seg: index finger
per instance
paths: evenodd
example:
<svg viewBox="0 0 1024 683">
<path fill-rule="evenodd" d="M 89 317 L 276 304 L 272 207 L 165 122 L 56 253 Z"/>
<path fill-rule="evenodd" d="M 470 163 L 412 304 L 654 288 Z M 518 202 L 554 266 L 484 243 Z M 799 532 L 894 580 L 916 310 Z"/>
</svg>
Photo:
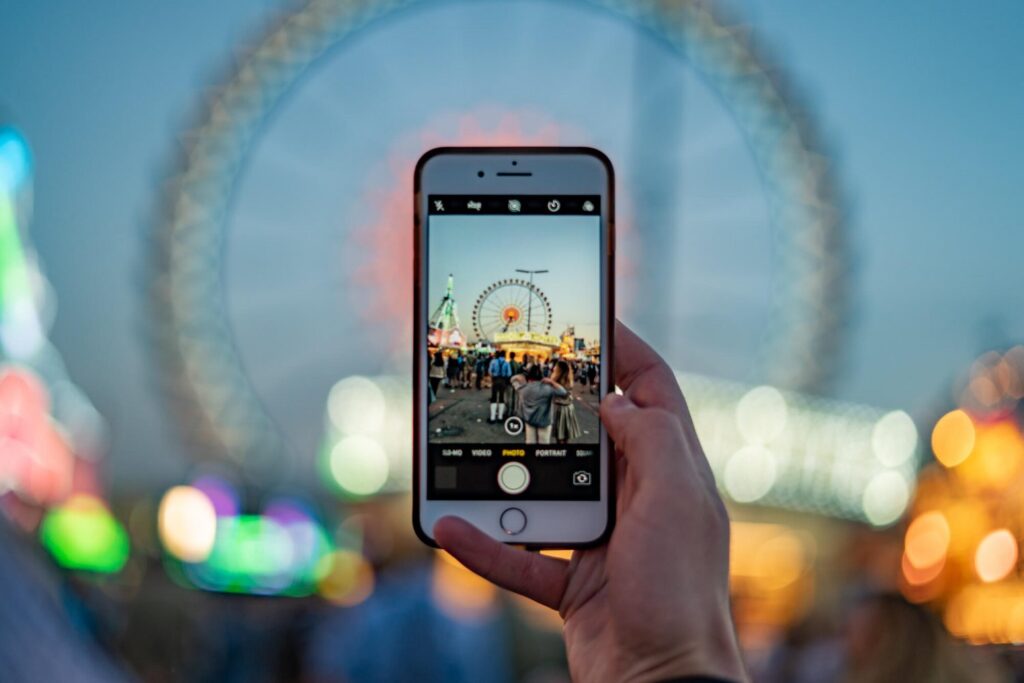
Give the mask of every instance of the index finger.
<svg viewBox="0 0 1024 683">
<path fill-rule="evenodd" d="M 688 410 L 677 380 L 673 372 L 658 353 L 620 321 L 616 319 L 614 345 L 614 382 L 634 404 L 641 407 L 658 407 L 688 417 Z"/>
</svg>

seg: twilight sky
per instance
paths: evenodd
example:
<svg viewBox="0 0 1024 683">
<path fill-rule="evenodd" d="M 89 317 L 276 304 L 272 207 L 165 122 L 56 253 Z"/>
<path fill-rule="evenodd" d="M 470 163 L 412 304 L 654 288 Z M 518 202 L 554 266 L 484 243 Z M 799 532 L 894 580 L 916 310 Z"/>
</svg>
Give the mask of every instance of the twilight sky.
<svg viewBox="0 0 1024 683">
<path fill-rule="evenodd" d="M 675 183 L 656 197 L 664 220 L 623 229 L 623 246 L 634 255 L 628 280 L 651 268 L 645 290 L 621 311 L 680 369 L 757 382 L 756 349 L 765 325 L 772 279 L 781 276 L 765 202 L 745 138 L 718 92 L 664 44 L 618 19 L 574 2 L 429 3 L 368 27 L 308 72 L 260 129 L 238 178 L 224 248 L 228 323 L 235 332 L 243 362 L 272 413 L 303 451 L 317 443 L 326 393 L 339 376 L 385 370 L 369 304 L 346 268 L 365 254 L 349 229 L 378 210 L 367 197 L 412 195 L 407 176 L 390 171 L 429 145 L 440 121 L 464 122 L 465 112 L 488 127 L 487 107 L 526 112 L 558 129 L 558 141 L 596 144 L 616 162 L 622 216 L 633 212 L 656 176 Z M 729 5 L 737 22 L 747 24 L 807 101 L 828 148 L 849 210 L 851 312 L 830 396 L 887 408 L 903 408 L 922 421 L 947 404 L 951 384 L 981 350 L 1024 340 L 1023 187 L 1024 55 L 1019 48 L 1024 2 L 930 4 L 783 0 L 737 0 Z M 30 233 L 58 303 L 51 336 L 75 379 L 111 425 L 110 477 L 121 486 L 146 487 L 178 482 L 198 455 L 187 453 L 159 391 L 152 340 L 146 333 L 149 239 L 182 133 L 238 54 L 288 3 L 257 0 L 117 3 L 98 10 L 89 3 L 0 1 L 0 117 L 22 128 L 35 150 L 35 211 Z"/>
</svg>

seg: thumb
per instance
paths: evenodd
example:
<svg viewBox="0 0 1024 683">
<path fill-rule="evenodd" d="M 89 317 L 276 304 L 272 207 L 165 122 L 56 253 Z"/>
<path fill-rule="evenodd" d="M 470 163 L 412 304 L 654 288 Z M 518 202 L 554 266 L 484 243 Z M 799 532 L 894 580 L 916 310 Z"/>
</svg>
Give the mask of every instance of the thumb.
<svg viewBox="0 0 1024 683">
<path fill-rule="evenodd" d="M 600 404 L 600 416 L 610 438 L 621 448 L 625 440 L 629 422 L 640 410 L 634 403 L 624 396 L 616 393 L 609 393 Z"/>
<path fill-rule="evenodd" d="M 434 526 L 434 537 L 440 546 L 473 572 L 505 589 L 511 590 L 556 610 L 559 608 L 568 577 L 566 561 L 514 548 L 493 539 L 463 519 L 449 516 L 440 519 Z"/>
</svg>

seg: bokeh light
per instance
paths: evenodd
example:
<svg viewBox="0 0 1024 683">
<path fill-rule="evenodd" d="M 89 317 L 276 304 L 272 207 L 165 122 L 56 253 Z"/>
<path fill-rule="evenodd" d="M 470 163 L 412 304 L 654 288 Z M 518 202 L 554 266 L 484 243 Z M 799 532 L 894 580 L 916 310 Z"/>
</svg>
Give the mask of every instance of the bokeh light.
<svg viewBox="0 0 1024 683">
<path fill-rule="evenodd" d="M 697 434 L 722 493 L 735 502 L 789 509 L 881 525 L 880 518 L 895 522 L 905 507 L 905 499 L 914 488 L 920 453 L 916 430 L 904 412 L 885 419 L 887 413 L 867 406 L 829 400 L 767 386 L 753 387 L 739 383 L 726 383 L 694 374 L 676 373 L 687 399 Z M 895 497 L 889 496 L 889 511 L 879 511 L 879 485 L 884 489 L 887 479 L 876 481 L 876 476 L 889 471 L 895 478 L 888 479 L 890 492 L 898 489 Z M 864 507 L 865 493 L 873 480 L 875 488 L 869 496 L 875 518 L 869 519 Z M 879 458 L 871 437 L 877 432 L 885 463 Z M 899 455 L 887 455 L 894 448 Z"/>
<path fill-rule="evenodd" d="M 740 449 L 730 458 L 725 469 L 725 487 L 731 497 L 738 502 L 747 503 L 754 502 L 765 496 L 771 489 L 776 480 L 777 470 L 775 457 L 769 449 L 758 445 L 750 445 Z"/>
<path fill-rule="evenodd" d="M 949 468 L 957 466 L 967 459 L 974 447 L 975 441 L 975 430 L 974 423 L 966 412 L 958 409 L 947 413 L 937 421 L 932 433 L 932 449 L 940 463 Z"/>
<path fill-rule="evenodd" d="M 28 367 L 8 365 L 0 368 L 0 493 L 6 488 L 13 488 L 20 496 L 39 503 L 48 504 L 62 500 L 70 493 L 75 462 L 63 435 L 51 420 L 49 395 L 41 379 Z"/>
<path fill-rule="evenodd" d="M 15 129 L 8 127 L 0 128 L 0 192 L 11 192 L 15 190 L 30 176 L 32 163 L 31 152 L 27 143 L 22 135 Z"/>
<path fill-rule="evenodd" d="M 381 390 L 371 379 L 360 376 L 351 376 L 343 379 L 336 383 L 330 392 L 328 399 L 328 414 L 336 428 L 346 435 L 370 435 L 378 433 L 384 425 L 386 410 L 385 398 Z"/>
<path fill-rule="evenodd" d="M 761 586 L 768 590 L 780 590 L 796 582 L 805 570 L 807 562 L 804 546 L 796 535 L 791 533 L 780 533 L 762 543 L 757 549 L 755 555 L 755 564 L 758 569 L 758 576 Z"/>
<path fill-rule="evenodd" d="M 921 570 L 931 568 L 944 562 L 950 543 L 950 527 L 944 515 L 938 511 L 930 511 L 919 516 L 910 523 L 905 536 L 905 555 L 910 565 L 916 569 Z"/>
<path fill-rule="evenodd" d="M 312 585 L 320 581 L 327 568 L 321 561 L 333 551 L 333 545 L 311 510 L 302 500 L 286 498 L 272 501 L 267 504 L 263 514 L 265 518 L 274 521 L 283 528 L 290 538 L 292 551 L 291 556 L 291 564 L 288 569 L 293 578 L 293 582 Z"/>
<path fill-rule="evenodd" d="M 1010 399 L 1017 400 L 1024 399 L 1024 346 L 1018 345 L 1008 350 L 1004 355 L 1000 365 L 1004 368 L 1000 373 L 1004 390 Z"/>
<path fill-rule="evenodd" d="M 359 435 L 353 435 L 342 438 L 333 448 L 330 455 L 330 470 L 337 484 L 345 492 L 358 496 L 368 496 L 380 492 L 387 480 L 390 466 L 386 453 L 378 441 L 370 437 Z"/>
<path fill-rule="evenodd" d="M 202 492 L 207 497 L 214 508 L 218 517 L 225 517 L 237 515 L 240 511 L 239 498 L 234 486 L 225 479 L 214 475 L 205 475 L 198 478 L 192 483 L 192 487 Z"/>
<path fill-rule="evenodd" d="M 908 414 L 902 411 L 892 411 L 883 416 L 875 425 L 872 432 L 872 447 L 875 455 L 881 463 L 889 467 L 896 467 L 902 464 L 912 457 L 917 447 L 917 431 L 913 421 Z"/>
<path fill-rule="evenodd" d="M 117 573 L 124 567 L 130 553 L 130 545 L 127 533 L 100 498 L 85 494 L 76 494 L 61 505 L 48 512 L 40 528 L 40 540 L 60 566 L 68 569 L 88 571 L 99 573 Z"/>
<path fill-rule="evenodd" d="M 202 588 L 226 592 L 265 594 L 278 594 L 290 586 L 294 578 L 290 571 L 294 561 L 292 539 L 281 525 L 260 515 L 239 515 L 234 517 L 218 518 L 216 522 L 216 541 L 208 558 L 200 564 L 191 564 L 186 567 L 186 575 Z"/>
<path fill-rule="evenodd" d="M 327 600 L 337 605 L 348 607 L 364 602 L 373 592 L 375 581 L 373 568 L 360 553 L 349 549 L 337 549 L 322 559 L 321 576 L 318 585 L 319 594 Z"/>
<path fill-rule="evenodd" d="M 998 584 L 975 584 L 967 586 L 955 593 L 950 600 L 944 615 L 945 624 L 952 634 L 974 643 L 1024 643 L 1024 588 L 1020 584 L 1007 582 Z"/>
<path fill-rule="evenodd" d="M 478 619 L 490 613 L 496 603 L 497 591 L 493 584 L 471 572 L 445 551 L 436 551 L 432 579 L 432 596 L 440 608 L 452 618 L 467 620 Z"/>
<path fill-rule="evenodd" d="M 1018 544 L 1012 533 L 1006 529 L 1000 529 L 991 532 L 980 542 L 975 555 L 975 570 L 983 582 L 990 583 L 999 581 L 1007 577 L 1015 568 L 1018 557 Z"/>
<path fill-rule="evenodd" d="M 930 583 L 940 576 L 945 566 L 945 557 L 935 564 L 922 568 L 915 567 L 911 562 L 906 553 L 903 553 L 901 560 L 901 570 L 903 578 L 908 585 L 916 588 Z M 908 597 L 922 599 L 919 595 L 915 594 Z M 924 600 L 933 596 L 925 594 Z"/>
<path fill-rule="evenodd" d="M 734 599 L 734 607 L 749 622 L 774 625 L 791 622 L 809 608 L 813 581 L 813 560 L 817 548 L 812 536 L 780 524 L 734 520 L 731 524 L 730 555 L 730 582 Z"/>
<path fill-rule="evenodd" d="M 329 394 L 326 412 L 325 430 L 318 461 L 321 477 L 328 487 L 352 497 L 363 497 L 383 492 L 406 491 L 411 486 L 412 434 L 412 384 L 409 376 L 381 375 L 372 377 L 350 376 L 336 383 Z"/>
<path fill-rule="evenodd" d="M 974 447 L 969 457 L 958 466 L 955 471 L 958 478 L 973 489 L 987 489 L 998 490 L 1021 474 L 1024 463 L 1024 440 L 1016 424 L 1011 419 L 1000 419 L 994 422 L 976 424 L 976 435 Z"/>
<path fill-rule="evenodd" d="M 910 490 L 907 480 L 897 471 L 884 471 L 875 475 L 866 486 L 862 498 L 862 504 L 865 515 L 870 523 L 876 526 L 884 526 L 897 520 L 904 512 L 909 501 Z"/>
<path fill-rule="evenodd" d="M 168 490 L 162 498 L 158 511 L 158 529 L 161 542 L 168 553 L 185 562 L 201 562 L 208 558 L 214 547 L 217 529 L 217 513 L 212 503 L 205 493 L 197 488 L 189 486 L 175 486 Z"/>
<path fill-rule="evenodd" d="M 743 396 L 737 405 L 736 412 L 737 427 L 744 438 L 750 443 L 765 444 L 779 436 L 786 429 L 787 413 L 787 405 L 785 399 L 779 390 L 769 386 L 760 386 L 752 389 Z"/>
</svg>

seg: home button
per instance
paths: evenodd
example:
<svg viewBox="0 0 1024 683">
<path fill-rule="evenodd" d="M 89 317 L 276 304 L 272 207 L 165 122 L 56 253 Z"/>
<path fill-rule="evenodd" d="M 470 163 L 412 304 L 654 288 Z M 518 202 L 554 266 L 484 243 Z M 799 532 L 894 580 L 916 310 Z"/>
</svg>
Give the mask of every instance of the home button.
<svg viewBox="0 0 1024 683">
<path fill-rule="evenodd" d="M 508 508 L 500 515 L 500 524 L 502 529 L 509 535 L 516 535 L 522 532 L 525 528 L 527 524 L 527 519 L 525 513 L 521 510 L 517 508 Z"/>
</svg>

